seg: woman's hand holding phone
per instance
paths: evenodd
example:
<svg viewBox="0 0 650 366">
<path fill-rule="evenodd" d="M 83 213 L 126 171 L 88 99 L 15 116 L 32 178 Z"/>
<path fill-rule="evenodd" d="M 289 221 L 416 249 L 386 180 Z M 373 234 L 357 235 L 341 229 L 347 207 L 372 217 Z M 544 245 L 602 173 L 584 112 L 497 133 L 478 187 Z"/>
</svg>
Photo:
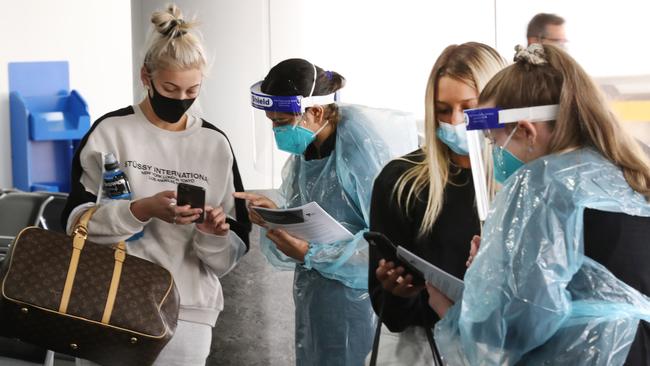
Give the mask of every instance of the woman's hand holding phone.
<svg viewBox="0 0 650 366">
<path fill-rule="evenodd" d="M 181 225 L 188 224 L 199 218 L 203 210 L 198 208 L 192 208 L 188 205 L 182 206 L 176 206 L 176 191 L 163 191 L 151 196 L 135 201 L 131 203 L 131 211 L 136 218 L 141 221 L 147 221 L 153 218 L 157 218 L 166 222 Z"/>
<path fill-rule="evenodd" d="M 405 269 L 400 266 L 396 267 L 394 262 L 388 262 L 384 259 L 381 259 L 375 272 L 377 278 L 380 282 L 385 290 L 396 296 L 407 298 L 413 297 L 420 293 L 424 289 L 424 285 L 413 285 L 413 276 L 409 274 L 403 276 Z"/>
</svg>

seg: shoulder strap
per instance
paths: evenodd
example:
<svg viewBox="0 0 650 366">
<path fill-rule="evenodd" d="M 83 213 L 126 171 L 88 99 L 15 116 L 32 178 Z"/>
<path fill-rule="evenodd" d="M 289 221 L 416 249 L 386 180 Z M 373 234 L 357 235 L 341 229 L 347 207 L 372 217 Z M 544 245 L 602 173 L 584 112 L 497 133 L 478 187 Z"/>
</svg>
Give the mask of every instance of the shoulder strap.
<svg viewBox="0 0 650 366">
<path fill-rule="evenodd" d="M 87 236 L 88 224 L 92 216 L 95 212 L 97 210 L 97 206 L 93 206 L 84 212 L 78 220 L 74 228 L 73 232 L 73 236 L 76 236 L 80 234 L 84 236 Z M 84 241 L 87 238 L 83 237 Z"/>
<path fill-rule="evenodd" d="M 443 364 L 436 345 L 435 342 L 431 328 L 427 327 L 424 327 L 428 342 L 431 348 L 432 353 L 433 357 L 434 363 L 437 366 L 442 366 Z"/>
<path fill-rule="evenodd" d="M 370 361 L 369 366 L 376 366 L 378 351 L 379 343 L 381 332 L 382 323 L 381 314 L 380 315 L 377 324 L 373 342 L 371 357 Z"/>
</svg>

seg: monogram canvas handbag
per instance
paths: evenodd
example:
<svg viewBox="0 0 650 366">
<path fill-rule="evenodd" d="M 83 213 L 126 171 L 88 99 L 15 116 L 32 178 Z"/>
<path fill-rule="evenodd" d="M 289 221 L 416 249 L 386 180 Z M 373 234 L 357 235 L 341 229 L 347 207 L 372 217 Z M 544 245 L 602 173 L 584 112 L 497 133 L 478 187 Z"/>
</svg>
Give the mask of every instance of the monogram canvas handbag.
<svg viewBox="0 0 650 366">
<path fill-rule="evenodd" d="M 126 254 L 124 241 L 114 246 L 97 244 L 87 241 L 87 225 L 95 209 L 90 209 L 83 215 L 71 236 L 35 227 L 24 228 L 15 239 L 0 269 L 0 335 L 17 339 L 73 356 L 90 360 L 103 365 L 151 365 L 175 332 L 179 306 L 179 296 L 171 273 L 157 264 Z"/>
</svg>

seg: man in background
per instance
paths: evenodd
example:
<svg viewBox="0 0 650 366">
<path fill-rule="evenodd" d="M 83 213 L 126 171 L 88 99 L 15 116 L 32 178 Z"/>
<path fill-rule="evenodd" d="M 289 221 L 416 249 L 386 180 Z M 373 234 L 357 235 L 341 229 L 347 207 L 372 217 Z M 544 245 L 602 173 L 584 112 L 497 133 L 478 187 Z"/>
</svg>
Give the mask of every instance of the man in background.
<svg viewBox="0 0 650 366">
<path fill-rule="evenodd" d="M 533 43 L 552 44 L 564 48 L 567 41 L 564 26 L 565 20 L 561 17 L 554 14 L 544 13 L 539 13 L 532 18 L 529 23 L 527 29 L 527 35 L 528 45 Z"/>
</svg>

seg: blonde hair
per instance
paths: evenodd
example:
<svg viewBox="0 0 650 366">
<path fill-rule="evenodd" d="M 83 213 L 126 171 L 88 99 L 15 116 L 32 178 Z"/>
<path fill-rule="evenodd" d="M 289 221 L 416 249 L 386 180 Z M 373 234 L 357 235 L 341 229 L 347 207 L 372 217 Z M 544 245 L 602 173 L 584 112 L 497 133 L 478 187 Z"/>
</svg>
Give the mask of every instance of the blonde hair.
<svg viewBox="0 0 650 366">
<path fill-rule="evenodd" d="M 437 84 L 441 77 L 447 76 L 465 83 L 475 89 L 479 93 L 491 77 L 506 65 L 505 60 L 492 48 L 484 44 L 473 42 L 469 42 L 459 45 L 450 45 L 440 55 L 433 66 L 427 83 L 425 95 L 425 144 L 421 149 L 421 153 L 425 158 L 420 162 L 403 159 L 414 165 L 403 173 L 398 180 L 394 190 L 399 206 L 404 206 L 408 210 L 415 202 L 424 190 L 428 188 L 428 197 L 424 217 L 419 229 L 419 235 L 422 236 L 431 230 L 443 206 L 444 190 L 449 180 L 450 149 L 436 137 L 438 122 L 435 106 Z M 491 181 L 491 170 L 488 169 L 489 176 Z"/>
<path fill-rule="evenodd" d="M 203 47 L 198 35 L 190 31 L 196 26 L 196 22 L 184 20 L 180 9 L 175 4 L 171 4 L 163 11 L 157 11 L 152 14 L 151 21 L 154 26 L 149 36 L 147 50 L 144 60 L 144 66 L 148 73 L 153 74 L 159 69 L 178 70 L 196 69 L 203 70 L 207 64 L 207 61 Z"/>
<path fill-rule="evenodd" d="M 480 103 L 491 102 L 502 108 L 513 108 L 553 104 L 559 104 L 559 114 L 554 124 L 548 153 L 555 153 L 583 147 L 591 147 L 597 150 L 607 159 L 622 169 L 625 178 L 631 188 L 645 196 L 650 202 L 650 161 L 642 151 L 638 143 L 624 131 L 618 120 L 609 108 L 599 89 L 585 71 L 564 50 L 552 45 L 543 45 L 536 53 L 541 54 L 546 62 L 532 63 L 529 57 L 517 57 L 514 64 L 501 71 L 490 81 L 481 94 L 479 99 Z"/>
</svg>

